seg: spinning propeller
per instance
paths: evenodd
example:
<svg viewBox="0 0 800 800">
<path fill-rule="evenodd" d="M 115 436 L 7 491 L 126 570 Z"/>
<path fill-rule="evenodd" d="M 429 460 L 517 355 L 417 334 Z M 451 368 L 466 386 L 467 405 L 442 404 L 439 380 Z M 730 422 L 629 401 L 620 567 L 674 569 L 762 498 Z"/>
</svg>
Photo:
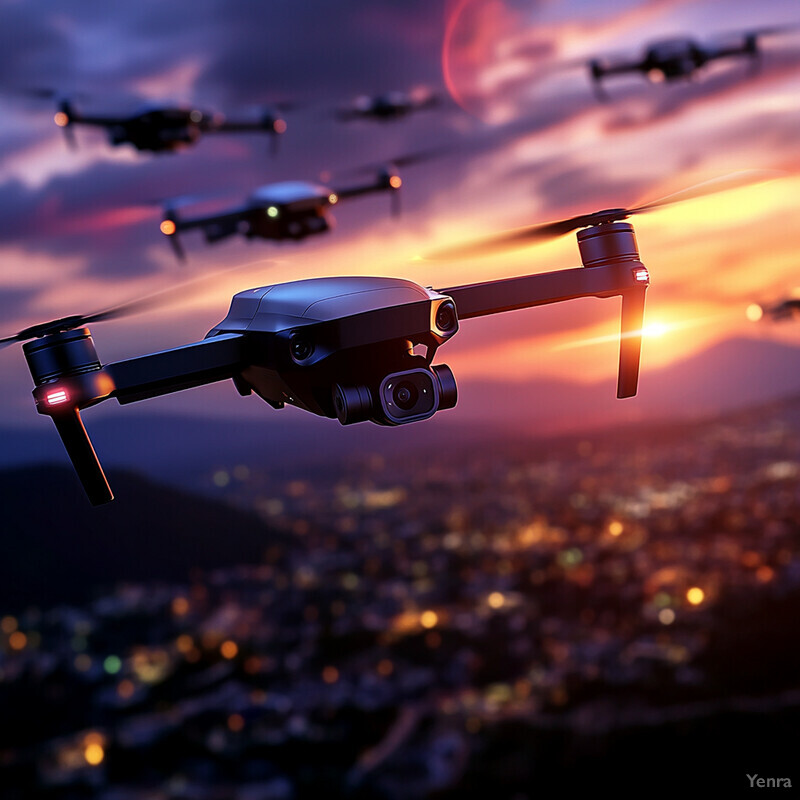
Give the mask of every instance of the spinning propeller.
<svg viewBox="0 0 800 800">
<path fill-rule="evenodd" d="M 755 169 L 737 172 L 704 182 L 632 208 L 620 208 L 608 209 L 541 224 L 523 227 L 471 242 L 437 250 L 425 257 L 430 260 L 446 260 L 486 256 L 527 246 L 545 240 L 556 238 L 575 230 L 624 220 L 631 216 L 655 210 L 673 204 L 775 179 L 787 174 L 778 170 Z"/>
</svg>

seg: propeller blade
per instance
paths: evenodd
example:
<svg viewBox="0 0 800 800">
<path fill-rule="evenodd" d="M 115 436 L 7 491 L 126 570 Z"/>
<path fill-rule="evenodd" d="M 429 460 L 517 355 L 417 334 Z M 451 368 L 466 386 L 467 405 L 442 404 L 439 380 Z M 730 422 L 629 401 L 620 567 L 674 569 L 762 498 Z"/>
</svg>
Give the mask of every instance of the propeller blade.
<svg viewBox="0 0 800 800">
<path fill-rule="evenodd" d="M 557 237 L 581 228 L 625 219 L 629 216 L 654 210 L 666 206 L 776 179 L 789 174 L 781 170 L 753 169 L 733 173 L 713 179 L 629 209 L 621 208 L 604 210 L 557 221 L 519 228 L 479 240 L 437 250 L 425 256 L 426 260 L 448 260 L 487 256 L 519 248 L 544 240 Z"/>
<path fill-rule="evenodd" d="M 0 339 L 0 348 L 16 342 L 21 342 L 53 333 L 72 329 L 97 322 L 126 317 L 171 305 L 177 301 L 182 301 L 204 288 L 208 284 L 218 281 L 221 275 L 252 265 L 250 262 L 225 269 L 220 270 L 172 285 L 164 289 L 85 315 L 73 315 L 28 327 L 10 336 Z"/>
<path fill-rule="evenodd" d="M 733 173 L 706 181 L 633 208 L 628 213 L 632 214 L 646 212 L 658 208 L 746 186 L 753 185 L 783 177 L 787 174 L 785 171 L 768 169 L 751 169 Z"/>
<path fill-rule="evenodd" d="M 424 257 L 428 260 L 446 260 L 486 256 L 523 247 L 530 244 L 558 237 L 577 229 L 602 222 L 623 219 L 628 215 L 625 209 L 616 209 L 604 212 L 582 215 L 567 219 L 518 228 L 468 243 L 438 250 Z"/>
</svg>

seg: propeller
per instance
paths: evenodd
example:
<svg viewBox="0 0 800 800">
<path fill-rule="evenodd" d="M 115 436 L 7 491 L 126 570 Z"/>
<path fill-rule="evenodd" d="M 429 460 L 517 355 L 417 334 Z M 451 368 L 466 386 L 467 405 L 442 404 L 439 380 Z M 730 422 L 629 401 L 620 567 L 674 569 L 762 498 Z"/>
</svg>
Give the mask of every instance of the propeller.
<svg viewBox="0 0 800 800">
<path fill-rule="evenodd" d="M 787 173 L 779 170 L 754 169 L 736 172 L 704 182 L 632 208 L 613 208 L 551 222 L 519 228 L 469 243 L 443 248 L 424 257 L 429 260 L 446 260 L 486 256 L 523 247 L 560 236 L 579 229 L 623 220 L 633 215 L 652 211 L 662 207 L 782 177 Z"/>
<path fill-rule="evenodd" d="M 218 281 L 222 275 L 253 265 L 252 261 L 221 270 L 215 270 L 208 274 L 173 284 L 164 289 L 123 302 L 114 306 L 84 315 L 72 315 L 27 327 L 12 335 L 0 339 L 0 350 L 12 344 L 46 336 L 52 334 L 70 330 L 97 322 L 121 318 L 172 305 L 177 301 L 183 301 L 209 284 Z"/>
<path fill-rule="evenodd" d="M 6 347 L 14 343 L 47 336 L 55 333 L 64 332 L 96 322 L 128 316 L 162 305 L 165 301 L 157 299 L 171 289 L 131 301 L 100 311 L 84 315 L 72 315 L 27 327 L 13 335 L 0 339 L 0 348 Z"/>
</svg>

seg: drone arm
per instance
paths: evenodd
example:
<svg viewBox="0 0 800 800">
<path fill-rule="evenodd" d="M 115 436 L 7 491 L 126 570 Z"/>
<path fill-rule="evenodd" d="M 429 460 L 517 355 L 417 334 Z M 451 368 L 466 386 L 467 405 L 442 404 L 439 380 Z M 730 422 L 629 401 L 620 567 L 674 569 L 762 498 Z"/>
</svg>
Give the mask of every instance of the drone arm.
<svg viewBox="0 0 800 800">
<path fill-rule="evenodd" d="M 638 286 L 632 271 L 638 267 L 644 269 L 637 261 L 607 266 L 569 269 L 437 290 L 455 300 L 460 320 L 553 303 L 581 297 L 619 295 L 624 289 Z"/>
<path fill-rule="evenodd" d="M 617 393 L 618 398 L 634 396 L 637 389 L 645 294 L 650 280 L 646 269 L 639 261 L 622 261 L 604 266 L 578 268 L 468 285 L 438 290 L 454 299 L 460 320 L 559 302 L 584 297 L 609 297 L 618 295 L 622 297 L 620 354 Z"/>
<path fill-rule="evenodd" d="M 111 377 L 115 388 L 109 395 L 115 397 L 121 405 L 231 378 L 241 369 L 243 358 L 242 346 L 243 336 L 239 334 L 222 334 L 192 344 L 107 365 L 104 369 Z"/>
</svg>

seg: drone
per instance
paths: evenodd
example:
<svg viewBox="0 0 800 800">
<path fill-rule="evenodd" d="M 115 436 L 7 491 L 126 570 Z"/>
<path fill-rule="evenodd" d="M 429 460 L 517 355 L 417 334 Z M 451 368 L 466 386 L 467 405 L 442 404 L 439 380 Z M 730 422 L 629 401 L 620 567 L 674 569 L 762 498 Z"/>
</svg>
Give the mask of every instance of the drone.
<svg viewBox="0 0 800 800">
<path fill-rule="evenodd" d="M 287 125 L 276 110 L 263 111 L 260 118 L 252 121 L 227 119 L 223 114 L 188 106 L 147 104 L 134 113 L 120 116 L 83 114 L 75 110 L 70 99 L 60 99 L 54 121 L 62 129 L 69 146 L 74 149 L 77 145 L 73 126 L 77 124 L 106 128 L 111 146 L 130 144 L 138 151 L 161 152 L 177 152 L 197 143 L 203 135 L 214 133 L 262 132 L 271 135 L 273 154 L 277 148 L 278 136 L 286 131 Z"/>
<path fill-rule="evenodd" d="M 149 305 L 147 298 L 92 314 L 71 316 L 29 327 L 0 341 L 0 346 L 20 342 L 34 382 L 33 397 L 38 413 L 51 417 L 90 502 L 96 506 L 114 500 L 112 493 L 79 412 L 114 397 L 121 405 L 229 379 L 242 396 L 256 394 L 276 410 L 290 405 L 346 425 L 367 421 L 391 427 L 429 419 L 438 411 L 456 407 L 458 393 L 455 378 L 448 365 L 433 363 L 437 350 L 457 334 L 462 321 L 580 298 L 621 298 L 621 311 L 617 398 L 630 398 L 637 394 L 646 290 L 650 284 L 650 274 L 640 259 L 633 226 L 624 219 L 678 202 L 779 177 L 782 172 L 753 170 L 725 176 L 632 208 L 614 208 L 514 230 L 468 245 L 441 250 L 432 257 L 443 258 L 483 255 L 575 232 L 582 266 L 578 267 L 438 289 L 396 277 L 336 277 L 312 278 L 244 290 L 233 297 L 227 316 L 198 341 L 179 347 L 102 365 L 87 325 L 140 311 Z"/>
<path fill-rule="evenodd" d="M 421 88 L 410 92 L 391 91 L 384 94 L 373 96 L 362 95 L 356 98 L 351 105 L 341 108 L 336 111 L 337 118 L 343 121 L 349 121 L 363 119 L 382 121 L 396 120 L 407 116 L 414 112 L 420 111 L 436 107 L 441 103 L 440 98 L 428 89 Z"/>
<path fill-rule="evenodd" d="M 749 307 L 747 313 L 750 319 L 757 320 L 767 316 L 775 321 L 783 321 L 800 318 L 800 298 L 792 297 L 783 300 L 771 306 L 766 306 L 754 304 Z"/>
<path fill-rule="evenodd" d="M 648 45 L 639 59 L 595 58 L 587 63 L 597 98 L 603 100 L 608 98 L 602 83 L 606 77 L 629 73 L 642 73 L 653 83 L 672 82 L 691 79 L 712 61 L 727 58 L 749 58 L 754 68 L 758 67 L 758 60 L 761 54 L 759 38 L 789 30 L 785 27 L 767 27 L 736 34 L 727 41 L 716 44 L 711 42 L 703 43 L 691 38 L 674 38 L 657 41 Z"/>
<path fill-rule="evenodd" d="M 160 230 L 168 239 L 178 259 L 183 261 L 186 256 L 178 235 L 184 231 L 200 227 L 207 243 L 213 243 L 238 233 L 249 239 L 291 240 L 298 241 L 311 235 L 323 233 L 331 229 L 335 223 L 329 209 L 342 200 L 382 191 L 390 192 L 392 214 L 397 215 L 400 211 L 398 191 L 403 184 L 397 168 L 428 158 L 427 153 L 402 156 L 378 168 L 372 181 L 339 189 L 304 181 L 289 181 L 265 185 L 257 189 L 241 204 L 217 213 L 192 217 L 180 217 L 176 202 L 165 206 Z"/>
<path fill-rule="evenodd" d="M 125 404 L 229 379 L 241 395 L 255 394 L 277 410 L 288 404 L 345 425 L 366 421 L 393 427 L 423 420 L 457 404 L 457 385 L 449 366 L 432 363 L 439 348 L 449 342 L 464 320 L 584 297 L 621 297 L 621 337 L 617 397 L 636 395 L 645 297 L 650 275 L 640 260 L 632 225 L 589 215 L 575 224 L 582 267 L 440 289 L 425 287 L 406 279 L 385 277 L 347 277 L 313 278 L 249 289 L 234 295 L 227 316 L 201 340 L 183 346 L 102 365 L 87 325 L 140 310 L 135 303 L 84 316 L 72 316 L 27 328 L 0 343 L 23 342 L 23 351 L 35 385 L 33 395 L 38 412 L 52 419 L 91 504 L 100 506 L 114 497 L 81 418 L 81 411 L 111 398 Z"/>
</svg>

